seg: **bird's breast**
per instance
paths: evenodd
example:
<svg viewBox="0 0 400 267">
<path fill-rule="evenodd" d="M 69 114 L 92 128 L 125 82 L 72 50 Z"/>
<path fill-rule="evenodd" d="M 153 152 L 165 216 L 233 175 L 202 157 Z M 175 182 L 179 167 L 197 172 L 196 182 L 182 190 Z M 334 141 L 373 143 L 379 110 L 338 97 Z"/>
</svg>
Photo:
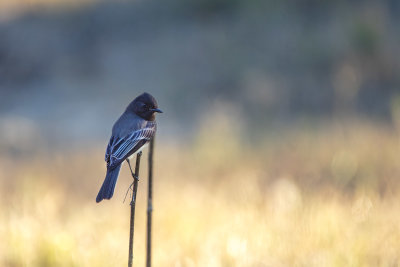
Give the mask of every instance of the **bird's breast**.
<svg viewBox="0 0 400 267">
<path fill-rule="evenodd" d="M 135 155 L 140 152 L 146 147 L 147 147 L 148 143 L 148 142 L 147 142 L 142 146 L 134 153 L 127 158 L 130 160 L 132 160 Z"/>
</svg>

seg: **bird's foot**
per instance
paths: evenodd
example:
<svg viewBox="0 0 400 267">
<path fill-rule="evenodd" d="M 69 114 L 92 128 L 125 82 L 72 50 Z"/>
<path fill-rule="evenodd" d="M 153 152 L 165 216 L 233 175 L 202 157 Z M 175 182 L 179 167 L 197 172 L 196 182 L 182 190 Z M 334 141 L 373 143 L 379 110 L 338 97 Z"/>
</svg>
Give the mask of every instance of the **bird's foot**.
<svg viewBox="0 0 400 267">
<path fill-rule="evenodd" d="M 124 203 L 128 194 L 129 191 L 133 192 L 133 189 L 134 183 L 131 183 L 131 184 L 128 188 L 125 195 L 123 202 Z"/>
</svg>

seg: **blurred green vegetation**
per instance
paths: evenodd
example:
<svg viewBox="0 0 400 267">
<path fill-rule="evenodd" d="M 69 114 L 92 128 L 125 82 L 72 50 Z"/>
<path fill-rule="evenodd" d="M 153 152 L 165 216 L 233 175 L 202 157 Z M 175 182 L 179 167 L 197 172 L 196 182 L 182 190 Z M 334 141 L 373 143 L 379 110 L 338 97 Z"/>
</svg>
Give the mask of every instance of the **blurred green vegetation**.
<svg viewBox="0 0 400 267">
<path fill-rule="evenodd" d="M 266 124 L 276 121 L 288 121 L 303 117 L 340 116 L 344 113 L 373 117 L 380 120 L 391 120 L 391 99 L 400 91 L 398 15 L 400 9 L 399 4 L 392 0 L 375 2 L 353 1 L 243 1 L 211 0 L 193 1 L 169 0 L 160 5 L 157 1 L 121 2 L 96 1 L 81 8 L 47 9 L 33 8 L 19 16 L 7 19 L 0 26 L 0 112 L 22 114 L 47 127 L 61 116 L 79 117 L 82 113 L 95 124 L 96 111 L 107 105 L 101 116 L 111 121 L 121 105 L 140 91 L 151 91 L 167 109 L 172 118 L 196 122 L 202 111 L 212 105 L 213 100 L 221 100 L 242 107 L 244 118 Z M 42 107 L 55 109 L 56 115 L 46 114 Z M 69 126 L 76 123 L 79 132 L 82 121 L 68 121 Z M 18 101 L 23 101 L 24 105 L 18 105 Z M 111 104 L 108 98 L 115 99 Z"/>
</svg>

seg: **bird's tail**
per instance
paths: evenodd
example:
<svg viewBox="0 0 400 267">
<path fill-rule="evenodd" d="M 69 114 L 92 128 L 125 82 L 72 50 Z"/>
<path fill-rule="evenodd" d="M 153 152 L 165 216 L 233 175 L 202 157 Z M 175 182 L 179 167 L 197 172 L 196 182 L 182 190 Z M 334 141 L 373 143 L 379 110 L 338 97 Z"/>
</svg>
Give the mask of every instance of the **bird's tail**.
<svg viewBox="0 0 400 267">
<path fill-rule="evenodd" d="M 107 168 L 107 173 L 104 181 L 98 194 L 96 198 L 97 203 L 104 199 L 109 199 L 113 196 L 114 190 L 118 177 L 120 169 L 122 164 L 121 164 L 116 167 L 112 169 Z"/>
</svg>

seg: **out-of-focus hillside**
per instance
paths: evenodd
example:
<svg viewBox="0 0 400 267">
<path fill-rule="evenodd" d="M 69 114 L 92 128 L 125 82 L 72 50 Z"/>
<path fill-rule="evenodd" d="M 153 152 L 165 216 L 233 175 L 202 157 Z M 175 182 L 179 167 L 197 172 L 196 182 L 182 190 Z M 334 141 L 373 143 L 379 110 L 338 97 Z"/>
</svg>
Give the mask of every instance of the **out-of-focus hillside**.
<svg viewBox="0 0 400 267">
<path fill-rule="evenodd" d="M 246 127 L 264 130 L 273 122 L 286 123 L 300 118 L 360 115 L 390 122 L 392 118 L 392 101 L 398 96 L 400 85 L 400 65 L 399 4 L 395 1 L 366 2 L 320 1 L 298 1 L 295 5 L 289 1 L 277 1 L 265 3 L 261 1 L 191 1 L 169 0 L 161 4 L 155 1 L 121 2 L 98 2 L 73 8 L 41 8 L 37 6 L 26 13 L 0 23 L 0 117 L 14 121 L 19 119 L 31 121 L 40 135 L 52 139 L 59 137 L 57 144 L 72 137 L 75 141 L 93 139 L 103 140 L 110 134 L 104 131 L 104 125 L 111 124 L 130 100 L 140 92 L 149 91 L 156 96 L 168 115 L 167 123 L 161 126 L 162 136 L 190 135 L 207 110 L 219 105 L 232 105 L 240 115 Z"/>
</svg>

